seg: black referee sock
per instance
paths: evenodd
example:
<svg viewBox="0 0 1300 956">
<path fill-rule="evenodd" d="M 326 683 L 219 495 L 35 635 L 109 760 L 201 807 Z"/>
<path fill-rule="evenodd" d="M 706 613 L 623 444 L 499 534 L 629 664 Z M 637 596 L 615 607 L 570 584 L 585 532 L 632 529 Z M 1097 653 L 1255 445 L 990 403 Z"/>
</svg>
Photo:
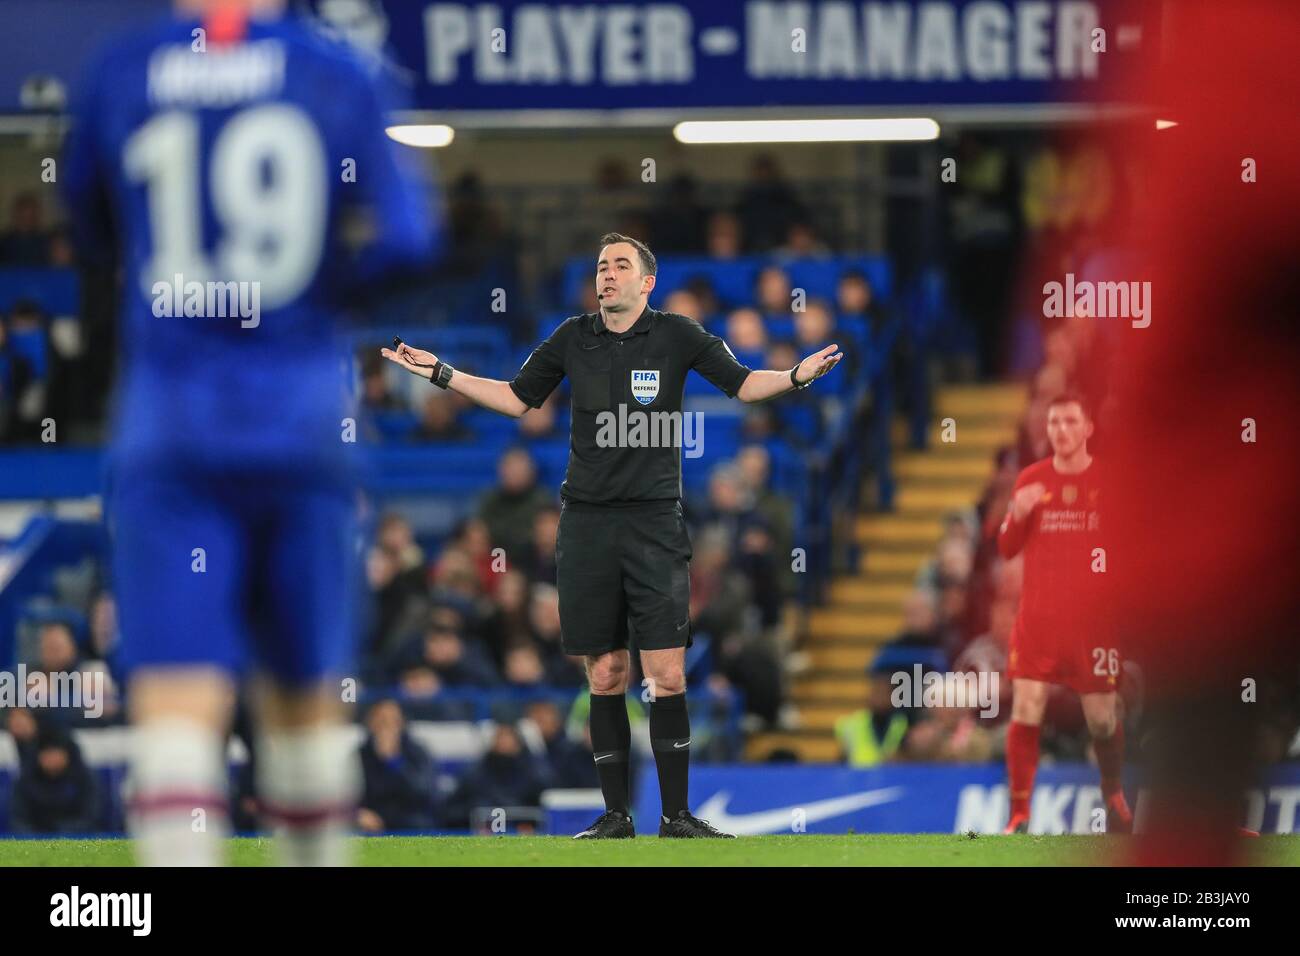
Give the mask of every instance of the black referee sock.
<svg viewBox="0 0 1300 956">
<path fill-rule="evenodd" d="M 656 697 L 650 704 L 649 728 L 659 779 L 663 816 L 673 820 L 680 811 L 688 809 L 688 786 L 690 743 L 690 724 L 685 693 Z"/>
<path fill-rule="evenodd" d="M 630 727 L 625 694 L 605 695 L 591 694 L 590 699 L 590 731 L 594 758 L 607 811 L 614 810 L 629 814 L 629 773 Z"/>
</svg>

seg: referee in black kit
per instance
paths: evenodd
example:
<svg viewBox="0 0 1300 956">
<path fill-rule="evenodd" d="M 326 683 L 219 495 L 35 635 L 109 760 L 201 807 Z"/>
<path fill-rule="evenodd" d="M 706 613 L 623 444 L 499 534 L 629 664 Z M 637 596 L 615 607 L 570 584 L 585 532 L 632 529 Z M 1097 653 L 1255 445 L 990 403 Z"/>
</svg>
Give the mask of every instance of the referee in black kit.
<svg viewBox="0 0 1300 956">
<path fill-rule="evenodd" d="M 834 343 L 787 371 L 752 371 L 739 363 L 722 339 L 706 331 L 695 319 L 650 308 L 647 300 L 656 283 L 656 259 L 645 243 L 613 232 L 602 237 L 595 277 L 599 312 L 569 318 L 534 351 L 511 383 L 460 373 L 431 353 L 400 344 L 382 356 L 484 407 L 516 418 L 541 405 L 567 374 L 571 382 L 571 441 L 556 548 L 563 650 L 584 657 L 591 697 L 590 731 L 606 812 L 577 838 L 634 838 L 635 832 L 630 814 L 629 773 L 630 728 L 626 706 L 630 645 L 635 644 L 651 688 L 650 731 L 662 796 L 661 838 L 729 837 L 688 812 L 690 726 L 685 696 L 684 649 L 691 644 L 689 612 L 689 561 L 692 551 L 681 508 L 681 437 L 689 432 L 682 415 L 684 380 L 693 368 L 724 393 L 747 403 L 760 402 L 806 386 L 835 366 L 842 357 Z M 672 440 L 658 441 L 665 422 Z"/>
</svg>

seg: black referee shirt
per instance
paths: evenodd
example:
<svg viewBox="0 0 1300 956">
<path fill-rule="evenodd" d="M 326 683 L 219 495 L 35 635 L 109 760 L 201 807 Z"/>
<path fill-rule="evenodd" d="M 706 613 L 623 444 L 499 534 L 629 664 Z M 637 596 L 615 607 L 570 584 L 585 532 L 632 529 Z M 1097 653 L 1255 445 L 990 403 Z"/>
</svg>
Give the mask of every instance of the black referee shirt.
<svg viewBox="0 0 1300 956">
<path fill-rule="evenodd" d="M 571 438 L 567 474 L 560 493 L 567 499 L 606 505 L 681 498 L 681 447 L 661 441 L 675 418 L 674 435 L 699 433 L 698 424 L 681 420 L 685 375 L 692 368 L 729 397 L 734 397 L 751 371 L 737 360 L 722 339 L 706 331 L 696 320 L 678 314 L 661 312 L 648 306 L 634 324 L 622 334 L 608 330 L 599 312 L 570 318 L 536 348 L 510 385 L 517 397 L 531 408 L 539 407 L 567 374 L 571 382 Z M 677 413 L 670 418 L 654 413 Z"/>
</svg>

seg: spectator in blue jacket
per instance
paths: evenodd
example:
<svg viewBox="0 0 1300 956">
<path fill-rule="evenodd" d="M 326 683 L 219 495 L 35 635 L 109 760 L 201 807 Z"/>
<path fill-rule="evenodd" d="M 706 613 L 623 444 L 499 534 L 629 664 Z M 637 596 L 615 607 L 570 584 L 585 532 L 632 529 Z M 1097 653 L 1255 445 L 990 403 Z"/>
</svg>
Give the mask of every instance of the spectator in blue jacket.
<svg viewBox="0 0 1300 956">
<path fill-rule="evenodd" d="M 9 322 L 0 314 L 0 442 L 26 440 L 30 438 L 33 409 L 39 410 L 42 400 L 42 384 L 38 378 L 27 355 L 10 334 Z"/>
<path fill-rule="evenodd" d="M 527 706 L 526 715 L 537 727 L 545 743 L 547 760 L 553 785 L 562 788 L 593 788 L 599 785 L 598 777 L 589 741 L 580 742 L 568 736 L 560 710 L 553 701 L 538 698 Z"/>
<path fill-rule="evenodd" d="M 582 686 L 585 680 L 582 658 L 567 656 L 562 649 L 558 591 L 553 584 L 536 584 L 530 591 L 528 611 L 529 634 L 545 672 L 545 683 L 553 687 L 567 688 Z"/>
<path fill-rule="evenodd" d="M 501 679 L 484 648 L 478 641 L 466 638 L 464 617 L 458 609 L 448 606 L 435 606 L 432 611 L 424 634 L 408 641 L 398 653 L 395 670 L 401 675 L 413 669 L 429 669 L 435 673 L 441 686 L 486 688 L 498 685 Z"/>
<path fill-rule="evenodd" d="M 755 368 L 763 367 L 763 354 L 769 343 L 766 328 L 761 315 L 756 308 L 744 307 L 732 311 L 727 317 L 724 337 L 739 361 Z"/>
<path fill-rule="evenodd" d="M 364 788 L 357 814 L 357 824 L 361 830 L 372 833 L 409 830 L 425 830 L 435 828 L 437 820 L 437 794 L 434 762 L 429 752 L 406 732 L 404 715 L 396 701 L 386 698 L 374 704 L 365 718 L 369 734 L 360 751 Z"/>
<path fill-rule="evenodd" d="M 97 789 L 93 774 L 83 759 L 79 748 L 66 729 L 56 722 L 42 721 L 34 745 L 22 751 L 19 774 L 14 786 L 11 808 L 11 828 L 18 835 L 91 833 L 98 829 L 96 818 L 98 802 Z"/>
<path fill-rule="evenodd" d="M 28 751 L 34 748 L 38 734 L 38 722 L 32 710 L 22 707 L 16 707 L 0 712 L 4 719 L 4 725 L 14 742 L 20 761 Z"/>
<path fill-rule="evenodd" d="M 29 299 L 21 299 L 13 303 L 9 314 L 8 334 L 14 348 L 28 363 L 35 378 L 45 382 L 50 376 L 51 357 L 48 336 L 48 320 L 40 305 Z"/>
<path fill-rule="evenodd" d="M 498 723 L 494 728 L 490 748 L 480 761 L 467 771 L 447 804 L 444 821 L 450 827 L 466 827 L 472 824 L 475 809 L 490 811 L 500 809 L 508 813 L 511 808 L 539 808 L 541 792 L 550 785 L 549 775 L 544 765 L 528 751 L 516 727 L 510 723 Z"/>
<path fill-rule="evenodd" d="M 35 193 L 28 191 L 16 196 L 11 207 L 10 228 L 0 235 L 0 265 L 27 268 L 39 268 L 49 265 L 50 233 L 43 227 L 43 213 L 40 201 Z"/>
<path fill-rule="evenodd" d="M 862 369 L 856 338 L 837 326 L 829 308 L 820 298 L 807 301 L 804 310 L 794 313 L 794 338 L 797 349 L 820 349 L 834 342 L 843 356 L 844 373 L 831 388 L 820 388 L 823 397 L 829 395 L 842 396 L 848 393 L 859 380 Z"/>
</svg>

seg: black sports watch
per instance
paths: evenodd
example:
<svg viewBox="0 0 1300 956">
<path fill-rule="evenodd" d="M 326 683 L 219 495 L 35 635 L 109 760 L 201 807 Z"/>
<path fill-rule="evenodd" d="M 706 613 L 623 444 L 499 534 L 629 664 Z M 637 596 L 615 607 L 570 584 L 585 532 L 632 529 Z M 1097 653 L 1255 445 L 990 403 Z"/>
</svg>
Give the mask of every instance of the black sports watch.
<svg viewBox="0 0 1300 956">
<path fill-rule="evenodd" d="M 811 379 L 803 383 L 798 382 L 796 375 L 798 367 L 797 365 L 790 370 L 790 378 L 794 389 L 799 390 L 807 388 L 813 380 Z"/>
<path fill-rule="evenodd" d="M 455 369 L 448 364 L 439 360 L 433 367 L 431 378 L 431 383 L 436 386 L 444 390 L 447 388 Z"/>
</svg>

